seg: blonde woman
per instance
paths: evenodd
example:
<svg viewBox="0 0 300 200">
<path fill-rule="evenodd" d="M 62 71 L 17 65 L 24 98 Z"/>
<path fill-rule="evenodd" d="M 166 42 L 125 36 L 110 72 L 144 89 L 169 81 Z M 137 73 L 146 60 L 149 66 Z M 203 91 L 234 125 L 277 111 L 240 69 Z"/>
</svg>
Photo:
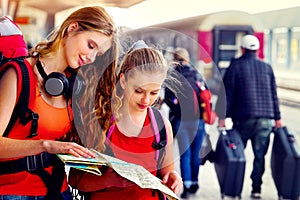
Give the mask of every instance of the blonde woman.
<svg viewBox="0 0 300 200">
<path fill-rule="evenodd" d="M 115 91 L 112 96 L 112 109 L 113 117 L 111 118 L 112 124 L 107 134 L 106 143 L 106 149 L 110 149 L 112 154 L 116 157 L 125 161 L 141 165 L 157 177 L 158 173 L 162 179 L 162 183 L 166 185 L 177 194 L 181 191 L 183 185 L 181 177 L 174 169 L 173 138 L 170 122 L 165 118 L 163 118 L 166 130 L 167 143 L 165 147 L 165 155 L 159 166 L 160 161 L 155 159 L 156 151 L 152 144 L 155 140 L 154 130 L 151 125 L 152 123 L 150 115 L 151 107 L 158 97 L 159 93 L 168 74 L 168 66 L 161 52 L 155 48 L 149 47 L 142 41 L 137 41 L 133 46 L 125 55 L 120 64 L 120 71 L 117 77 Z M 129 181 L 117 175 L 114 171 L 109 168 L 105 170 L 102 169 L 103 175 L 99 177 L 88 173 L 84 173 L 80 175 L 73 173 L 70 177 L 70 184 L 81 191 L 85 192 L 89 199 L 113 199 L 117 197 L 123 200 L 136 199 L 141 199 L 145 200 L 166 198 L 160 192 L 150 189 L 143 189 Z"/>
<path fill-rule="evenodd" d="M 72 199 L 68 186 L 63 166 L 56 158 L 53 154 L 62 153 L 66 153 L 78 156 L 93 157 L 94 155 L 84 147 L 70 141 L 71 134 L 71 130 L 73 119 L 70 97 L 68 94 L 73 92 L 64 83 L 62 91 L 56 92 L 57 87 L 54 82 L 60 77 L 68 81 L 70 74 L 74 73 L 82 66 L 94 62 L 96 57 L 107 53 L 112 59 L 110 70 L 113 71 L 115 66 L 114 58 L 117 54 L 115 37 L 116 33 L 116 28 L 110 15 L 101 7 L 85 7 L 79 9 L 68 16 L 59 28 L 51 34 L 48 41 L 39 43 L 31 51 L 29 57 L 25 61 L 26 65 L 32 66 L 27 69 L 35 76 L 34 87 L 30 93 L 34 96 L 34 100 L 30 107 L 30 109 L 39 115 L 38 121 L 37 134 L 27 137 L 30 133 L 31 122 L 24 126 L 18 121 L 9 133 L 7 137 L 0 137 L 1 148 L 0 149 L 0 199 L 4 200 L 15 199 L 48 199 L 52 200 L 63 199 Z M 11 67 L 1 76 L 0 83 L 0 132 L 2 136 L 7 127 L 17 100 L 17 84 L 18 80 L 16 71 Z M 58 76 L 52 77 L 53 73 Z M 19 166 L 17 167 L 6 167 L 8 166 Z M 51 79 L 49 83 L 47 81 Z"/>
</svg>

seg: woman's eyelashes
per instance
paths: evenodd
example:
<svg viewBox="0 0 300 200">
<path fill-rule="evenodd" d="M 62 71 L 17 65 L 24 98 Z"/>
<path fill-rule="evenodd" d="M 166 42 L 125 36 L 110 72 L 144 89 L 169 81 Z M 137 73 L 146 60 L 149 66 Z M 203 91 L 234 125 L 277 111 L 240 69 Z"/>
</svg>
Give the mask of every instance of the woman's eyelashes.
<svg viewBox="0 0 300 200">
<path fill-rule="evenodd" d="M 147 93 L 147 92 L 141 89 L 136 89 L 135 92 L 136 93 L 138 94 Z M 155 96 L 159 94 L 159 91 L 152 91 L 149 93 L 151 96 Z"/>
</svg>

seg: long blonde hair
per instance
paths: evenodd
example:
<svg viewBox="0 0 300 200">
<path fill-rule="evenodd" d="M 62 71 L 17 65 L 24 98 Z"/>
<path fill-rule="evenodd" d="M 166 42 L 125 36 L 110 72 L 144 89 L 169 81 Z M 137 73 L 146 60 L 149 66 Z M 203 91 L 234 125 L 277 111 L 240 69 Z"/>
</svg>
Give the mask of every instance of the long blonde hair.
<svg viewBox="0 0 300 200">
<path fill-rule="evenodd" d="M 67 35 L 67 30 L 71 23 L 77 22 L 79 26 L 78 32 L 83 31 L 96 31 L 100 32 L 109 37 L 114 37 L 116 32 L 116 28 L 113 20 L 111 16 L 107 13 L 105 9 L 99 6 L 94 6 L 90 7 L 84 7 L 74 11 L 71 15 L 66 18 L 58 29 L 51 32 L 48 37 L 48 40 L 39 43 L 30 51 L 30 55 L 35 55 L 32 53 L 37 53 L 41 56 L 47 55 L 57 51 L 60 45 L 63 40 Z"/>
</svg>

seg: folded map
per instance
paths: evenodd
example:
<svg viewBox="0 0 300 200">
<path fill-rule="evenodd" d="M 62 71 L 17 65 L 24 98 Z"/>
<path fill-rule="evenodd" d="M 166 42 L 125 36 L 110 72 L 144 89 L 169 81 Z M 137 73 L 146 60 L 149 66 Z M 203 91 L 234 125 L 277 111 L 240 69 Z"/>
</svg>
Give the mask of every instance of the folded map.
<svg viewBox="0 0 300 200">
<path fill-rule="evenodd" d="M 110 167 L 116 171 L 119 175 L 133 182 L 138 185 L 142 188 L 148 188 L 160 190 L 162 192 L 166 195 L 168 199 L 173 200 L 179 199 L 175 193 L 166 186 L 167 185 L 162 184 L 161 180 L 152 174 L 142 166 L 124 161 L 116 158 L 99 152 L 93 149 L 91 149 L 97 156 L 94 158 L 75 157 L 75 156 L 63 154 L 56 154 L 65 164 L 67 166 L 81 170 L 101 176 L 102 175 L 98 167 L 101 165 Z"/>
</svg>

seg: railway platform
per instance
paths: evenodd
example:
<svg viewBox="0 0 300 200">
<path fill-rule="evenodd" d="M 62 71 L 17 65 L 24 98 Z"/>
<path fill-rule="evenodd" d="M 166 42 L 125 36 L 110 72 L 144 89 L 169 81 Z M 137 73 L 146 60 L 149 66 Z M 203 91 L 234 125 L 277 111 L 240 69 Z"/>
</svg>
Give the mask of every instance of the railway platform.
<svg viewBox="0 0 300 200">
<path fill-rule="evenodd" d="M 298 121 L 294 116 L 299 116 L 300 110 L 300 91 L 292 90 L 287 88 L 283 88 L 279 87 L 277 91 L 278 93 L 279 100 L 281 104 L 282 118 L 283 123 L 288 127 L 297 138 L 297 141 L 300 141 L 300 132 L 298 126 Z M 221 199 L 221 193 L 220 188 L 214 166 L 214 164 L 207 161 L 204 166 L 200 166 L 199 183 L 200 188 L 196 195 L 193 195 L 188 198 L 190 200 L 216 200 Z M 263 181 L 261 197 L 262 200 L 275 200 L 279 199 L 277 193 L 277 192 L 271 173 L 270 163 L 271 159 L 271 151 L 273 140 L 274 135 L 272 134 L 269 148 L 267 154 L 265 158 L 265 172 L 263 176 Z M 245 149 L 246 165 L 243 188 L 241 196 L 242 200 L 253 200 L 250 196 L 251 190 L 251 181 L 250 176 L 252 169 L 252 165 L 254 157 L 252 151 L 251 143 L 249 141 Z M 219 134 L 216 125 L 214 125 L 209 127 L 208 131 L 214 150 Z M 175 166 L 177 171 L 180 172 L 178 150 L 178 146 L 176 139 L 174 140 L 175 148 Z M 225 197 L 224 200 L 232 199 L 234 198 Z M 300 84 L 300 78 L 293 80 L 299 80 Z M 164 111 L 166 113 L 168 112 Z"/>
<path fill-rule="evenodd" d="M 221 196 L 220 188 L 214 166 L 214 164 L 207 161 L 204 166 L 200 166 L 199 183 L 200 188 L 195 195 L 192 195 L 187 199 L 192 200 L 215 200 L 222 199 Z M 263 181 L 261 197 L 262 200 L 276 200 L 278 199 L 276 187 L 275 186 L 271 174 L 270 161 L 271 147 L 273 142 L 273 135 L 271 141 L 268 152 L 266 156 L 266 169 L 263 177 Z M 250 176 L 252 168 L 253 155 L 250 142 L 245 149 L 246 163 L 246 167 L 245 172 L 244 183 L 242 192 L 241 197 L 242 200 L 253 200 L 250 196 L 251 190 L 251 181 Z M 219 134 L 216 128 L 212 127 L 209 131 L 210 136 L 213 147 L 215 150 L 215 145 L 217 141 L 218 135 Z M 175 166 L 179 173 L 180 172 L 179 165 L 179 158 L 175 156 L 176 160 Z M 225 196 L 224 200 L 235 199 L 239 198 L 233 198 Z M 177 141 L 175 139 L 175 145 L 177 145 Z"/>
<path fill-rule="evenodd" d="M 277 90 L 279 99 L 280 99 L 281 103 L 289 104 L 293 105 L 300 106 L 300 78 L 297 73 L 293 73 L 288 71 L 274 71 L 276 78 L 277 86 L 278 86 Z"/>
<path fill-rule="evenodd" d="M 282 88 L 298 91 L 300 92 L 300 79 L 299 74 L 294 71 L 284 70 L 282 70 L 274 69 L 274 73 L 276 78 L 277 85 Z"/>
</svg>

